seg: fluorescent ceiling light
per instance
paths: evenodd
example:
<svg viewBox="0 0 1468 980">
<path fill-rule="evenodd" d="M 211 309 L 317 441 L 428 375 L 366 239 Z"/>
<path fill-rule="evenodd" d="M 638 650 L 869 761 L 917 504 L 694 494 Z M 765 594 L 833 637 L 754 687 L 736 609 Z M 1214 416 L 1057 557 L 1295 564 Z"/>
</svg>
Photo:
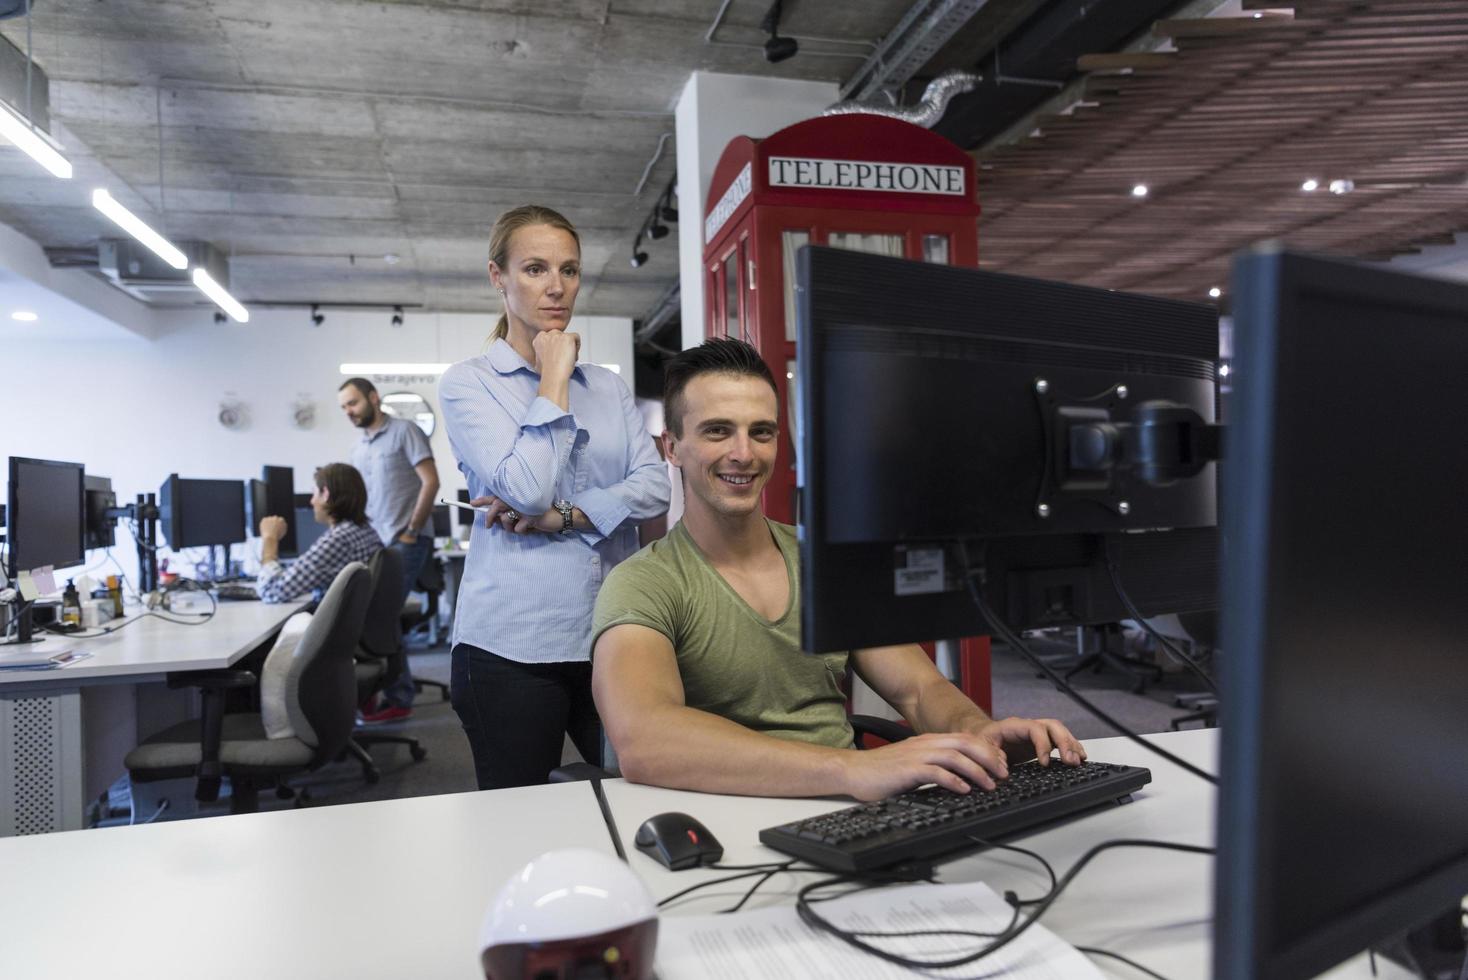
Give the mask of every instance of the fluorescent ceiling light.
<svg viewBox="0 0 1468 980">
<path fill-rule="evenodd" d="M 422 363 L 390 362 L 378 363 L 358 362 L 356 363 L 341 363 L 339 369 L 341 374 L 351 376 L 359 376 L 381 374 L 441 374 L 452 365 L 445 363 Z"/>
<path fill-rule="evenodd" d="M 93 191 L 92 203 L 97 209 L 160 257 L 172 267 L 181 271 L 188 268 L 188 260 L 184 254 L 139 218 L 115 200 L 106 189 L 98 188 Z"/>
<path fill-rule="evenodd" d="M 38 316 L 35 312 L 29 311 L 16 311 L 11 314 L 11 319 L 22 322 L 34 322 L 38 320 Z"/>
<path fill-rule="evenodd" d="M 20 148 L 52 174 L 63 179 L 70 179 L 74 173 L 69 161 L 61 155 L 42 132 L 33 128 L 30 122 L 3 102 L 0 102 L 0 134 Z"/>
<path fill-rule="evenodd" d="M 236 321 L 242 323 L 248 322 L 249 312 L 202 268 L 195 268 L 192 272 L 192 279 L 195 285 L 223 310 Z"/>
</svg>

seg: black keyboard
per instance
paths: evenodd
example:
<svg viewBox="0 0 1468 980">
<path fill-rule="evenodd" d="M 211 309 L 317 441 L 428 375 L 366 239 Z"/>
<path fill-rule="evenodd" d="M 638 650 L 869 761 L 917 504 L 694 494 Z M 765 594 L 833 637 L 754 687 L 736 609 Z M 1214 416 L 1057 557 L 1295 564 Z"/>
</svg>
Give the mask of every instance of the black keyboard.
<svg viewBox="0 0 1468 980">
<path fill-rule="evenodd" d="M 979 847 L 974 839 L 992 840 L 1105 804 L 1121 802 L 1152 779 L 1149 769 L 1088 761 L 1075 768 L 1054 762 L 1046 768 L 1032 762 L 1012 768 L 1009 779 L 999 781 L 994 792 L 976 788 L 966 795 L 931 786 L 760 831 L 761 843 L 819 866 L 836 871 L 863 871 Z"/>
<path fill-rule="evenodd" d="M 215 587 L 215 593 L 218 599 L 224 601 L 258 601 L 260 597 L 253 586 L 240 584 L 220 584 Z"/>
</svg>

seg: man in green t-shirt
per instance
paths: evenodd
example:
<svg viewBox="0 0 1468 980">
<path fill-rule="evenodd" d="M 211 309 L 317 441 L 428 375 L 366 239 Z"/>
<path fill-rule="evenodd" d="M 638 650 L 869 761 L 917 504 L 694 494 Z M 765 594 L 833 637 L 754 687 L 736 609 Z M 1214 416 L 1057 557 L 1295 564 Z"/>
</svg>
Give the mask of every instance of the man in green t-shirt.
<svg viewBox="0 0 1468 980">
<path fill-rule="evenodd" d="M 711 792 L 772 796 L 846 795 L 872 800 L 931 782 L 964 793 L 972 783 L 988 789 L 1007 772 L 1007 756 L 1050 758 L 1053 749 L 1067 765 L 1085 759 L 1084 748 L 1056 719 L 992 719 L 941 675 L 917 645 L 812 656 L 799 650 L 798 555 L 793 528 L 765 519 L 759 498 L 776 459 L 778 402 L 773 378 L 756 350 L 742 342 L 720 338 L 683 352 L 666 366 L 664 443 L 668 459 L 681 470 L 685 502 L 683 519 L 668 535 L 616 567 L 598 594 L 593 627 L 593 687 L 595 700 L 624 775 L 632 781 Z M 856 753 L 843 706 L 842 682 L 848 660 L 859 676 L 903 716 L 919 735 L 876 749 Z"/>
</svg>

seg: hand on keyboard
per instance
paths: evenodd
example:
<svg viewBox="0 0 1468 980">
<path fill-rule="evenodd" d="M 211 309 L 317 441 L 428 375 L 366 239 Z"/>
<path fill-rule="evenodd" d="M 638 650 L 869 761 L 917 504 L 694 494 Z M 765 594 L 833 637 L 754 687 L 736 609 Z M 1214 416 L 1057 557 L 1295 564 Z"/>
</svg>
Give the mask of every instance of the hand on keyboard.
<svg viewBox="0 0 1468 980">
<path fill-rule="evenodd" d="M 995 789 L 995 779 L 1007 778 L 1011 753 L 1017 761 L 1036 756 L 1048 761 L 1053 747 L 1060 749 L 1062 761 L 1073 766 L 1085 759 L 1084 748 L 1061 723 L 1052 719 L 1009 718 L 986 723 L 977 733 L 934 733 L 919 735 L 876 749 L 846 753 L 844 759 L 847 793 L 860 800 L 875 800 L 930 783 L 958 793 L 967 793 L 973 785 L 985 790 Z"/>
</svg>

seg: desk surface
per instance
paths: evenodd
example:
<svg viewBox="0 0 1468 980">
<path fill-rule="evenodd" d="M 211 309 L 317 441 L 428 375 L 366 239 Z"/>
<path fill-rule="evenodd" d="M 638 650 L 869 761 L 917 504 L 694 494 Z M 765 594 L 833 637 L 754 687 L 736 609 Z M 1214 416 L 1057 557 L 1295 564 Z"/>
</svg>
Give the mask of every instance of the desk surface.
<svg viewBox="0 0 1468 980">
<path fill-rule="evenodd" d="M 494 792 L 456 794 L 0 840 L 0 975 L 9 978 L 258 978 L 263 977 L 480 978 L 477 943 L 483 914 L 500 885 L 532 856 L 554 848 L 577 846 L 615 853 L 589 783 L 574 783 Z"/>
<path fill-rule="evenodd" d="M 1093 946 L 1125 955 L 1170 978 L 1200 978 L 1210 975 L 1212 857 L 1152 849 L 1119 849 L 1101 854 L 1081 872 L 1040 922 L 1072 944 Z M 1123 738 L 1088 740 L 1087 751 L 1092 759 L 1147 767 L 1154 778 L 1129 804 L 1095 811 L 1014 842 L 1045 857 L 1060 875 L 1095 844 L 1114 838 L 1141 838 L 1211 845 L 1216 795 L 1213 787 Z M 633 867 L 659 898 L 721 874 L 705 869 L 671 872 L 636 849 L 632 839 L 641 822 L 657 812 L 684 811 L 701 820 L 725 847 L 724 864 L 750 864 L 782 860 L 789 857 L 757 843 L 759 829 L 851 805 L 849 800 L 785 800 L 700 794 L 641 786 L 619 780 L 604 784 L 613 815 Z M 984 881 L 1001 894 L 1011 888 L 1023 897 L 1040 896 L 1049 882 L 1034 860 L 1008 851 L 978 853 L 940 866 L 939 882 Z M 1217 772 L 1217 730 L 1204 730 L 1150 736 L 1175 754 L 1208 771 Z M 687 913 L 713 913 L 736 902 L 753 882 L 747 879 L 710 888 L 672 906 Z M 768 882 L 745 907 L 754 908 L 793 903 L 796 889 L 826 873 L 782 875 Z M 1371 977 L 1362 957 L 1326 975 L 1340 978 Z M 1139 974 L 1120 964 L 1097 958 L 1096 965 L 1105 975 L 1131 979 Z M 1383 963 L 1379 977 L 1411 977 Z"/>
<path fill-rule="evenodd" d="M 307 976 L 478 978 L 477 929 L 499 884 L 531 857 L 555 847 L 584 846 L 611 854 L 611 841 L 589 784 L 575 783 L 16 838 L 0 839 L 0 976 L 148 978 Z M 1170 852 L 1118 850 L 1102 856 L 1082 873 L 1042 921 L 1064 939 L 1125 954 L 1175 980 L 1208 976 L 1211 858 Z M 1023 841 L 1062 872 L 1094 843 L 1122 836 L 1206 843 L 1212 837 L 1213 789 L 1121 739 L 1089 741 L 1092 758 L 1148 766 L 1155 780 L 1126 806 L 1103 810 L 1029 836 Z M 724 844 L 727 864 L 767 862 L 781 857 L 756 842 L 759 828 L 850 804 L 841 800 L 772 800 L 663 790 L 617 781 L 603 784 L 632 866 L 659 898 L 717 873 L 705 870 L 670 873 L 630 845 L 639 822 L 655 813 L 679 809 L 700 818 Z M 942 865 L 940 881 L 988 881 L 995 889 L 1037 895 L 1047 882 L 1029 858 L 997 851 Z M 1217 733 L 1193 732 L 1156 737 L 1195 764 L 1213 766 Z M 748 881 L 709 889 L 719 895 L 676 905 L 668 914 L 714 911 L 741 895 Z M 789 903 L 805 875 L 776 878 L 751 905 Z M 1370 976 L 1362 957 L 1326 975 L 1341 980 Z M 1137 974 L 1102 960 L 1102 973 L 1129 979 Z M 1411 975 L 1382 962 L 1379 976 L 1393 980 Z"/>
<path fill-rule="evenodd" d="M 223 602 L 209 621 L 185 625 L 149 615 L 103 637 L 76 637 L 50 634 L 45 642 L 25 647 L 26 654 L 71 648 L 92 653 L 93 657 L 64 668 L 42 671 L 0 671 L 0 689 L 15 687 L 74 687 L 83 682 L 101 680 L 147 680 L 175 671 L 215 669 L 231 666 L 278 630 L 288 617 L 303 607 L 305 603 Z M 0 648 L 0 662 L 4 661 L 4 648 Z M 179 619 L 203 619 L 180 615 Z"/>
</svg>

